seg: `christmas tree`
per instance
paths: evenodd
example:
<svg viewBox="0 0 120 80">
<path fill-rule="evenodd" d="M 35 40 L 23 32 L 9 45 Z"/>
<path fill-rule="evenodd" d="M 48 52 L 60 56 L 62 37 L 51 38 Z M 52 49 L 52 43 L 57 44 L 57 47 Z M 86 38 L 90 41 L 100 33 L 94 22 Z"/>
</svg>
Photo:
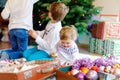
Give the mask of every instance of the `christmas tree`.
<svg viewBox="0 0 120 80">
<path fill-rule="evenodd" d="M 79 34 L 81 34 L 83 32 L 87 33 L 88 32 L 88 28 L 90 24 L 94 24 L 98 22 L 97 20 L 93 20 L 92 17 L 95 15 L 99 14 L 101 10 L 101 7 L 96 7 L 93 5 L 93 1 L 95 0 L 40 0 L 34 5 L 33 18 L 34 28 L 36 29 L 40 29 L 40 30 L 44 28 L 46 24 L 49 19 L 47 16 L 48 11 L 47 9 L 51 3 L 56 1 L 65 3 L 69 8 L 70 10 L 66 17 L 65 18 L 62 22 L 63 27 L 65 25 L 75 25 L 75 26 L 77 29 Z M 42 24 L 42 28 L 41 26 Z"/>
</svg>

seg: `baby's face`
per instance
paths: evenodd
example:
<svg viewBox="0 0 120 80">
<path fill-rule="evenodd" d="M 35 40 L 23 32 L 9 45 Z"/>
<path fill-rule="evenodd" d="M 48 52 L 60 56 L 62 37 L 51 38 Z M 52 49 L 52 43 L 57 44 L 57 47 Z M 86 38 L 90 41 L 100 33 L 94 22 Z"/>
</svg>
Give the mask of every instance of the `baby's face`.
<svg viewBox="0 0 120 80">
<path fill-rule="evenodd" d="M 73 40 L 62 40 L 60 41 L 62 46 L 66 48 L 68 48 L 72 46 L 73 42 Z"/>
</svg>

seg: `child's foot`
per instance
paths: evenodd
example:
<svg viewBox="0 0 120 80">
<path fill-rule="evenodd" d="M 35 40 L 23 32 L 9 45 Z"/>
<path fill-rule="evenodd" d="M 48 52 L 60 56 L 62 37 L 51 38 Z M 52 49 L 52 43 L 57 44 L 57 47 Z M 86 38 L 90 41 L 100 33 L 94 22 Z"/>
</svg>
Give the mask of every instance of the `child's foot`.
<svg viewBox="0 0 120 80">
<path fill-rule="evenodd" d="M 1 59 L 1 55 L 3 51 L 1 49 L 0 53 L 0 57 Z"/>
<path fill-rule="evenodd" d="M 2 51 L 0 60 L 5 60 L 9 59 L 9 55 L 5 52 L 3 52 Z"/>
</svg>

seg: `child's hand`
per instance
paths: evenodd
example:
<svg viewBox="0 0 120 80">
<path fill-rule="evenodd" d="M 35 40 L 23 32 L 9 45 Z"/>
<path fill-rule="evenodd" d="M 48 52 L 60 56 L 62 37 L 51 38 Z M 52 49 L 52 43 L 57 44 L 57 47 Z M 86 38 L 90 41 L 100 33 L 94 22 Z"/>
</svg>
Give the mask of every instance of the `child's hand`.
<svg viewBox="0 0 120 80">
<path fill-rule="evenodd" d="M 65 66 L 70 66 L 73 65 L 69 62 L 66 62 L 62 65 Z"/>
<path fill-rule="evenodd" d="M 34 30 L 29 30 L 28 33 L 32 38 L 36 39 L 38 35 L 36 31 Z"/>
<path fill-rule="evenodd" d="M 50 52 L 51 57 L 56 58 L 58 56 L 56 54 L 52 52 L 51 54 Z"/>
</svg>

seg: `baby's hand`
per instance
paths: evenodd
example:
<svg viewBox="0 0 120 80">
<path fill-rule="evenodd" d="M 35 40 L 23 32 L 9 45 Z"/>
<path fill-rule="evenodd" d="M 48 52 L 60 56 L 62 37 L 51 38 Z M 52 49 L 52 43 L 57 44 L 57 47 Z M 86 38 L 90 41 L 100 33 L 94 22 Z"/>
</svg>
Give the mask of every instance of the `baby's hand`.
<svg viewBox="0 0 120 80">
<path fill-rule="evenodd" d="M 73 65 L 69 62 L 66 62 L 62 65 L 66 66 L 70 66 Z"/>
<path fill-rule="evenodd" d="M 52 56 L 50 57 L 56 58 L 58 56 L 56 54 L 52 52 L 50 55 Z"/>
</svg>

